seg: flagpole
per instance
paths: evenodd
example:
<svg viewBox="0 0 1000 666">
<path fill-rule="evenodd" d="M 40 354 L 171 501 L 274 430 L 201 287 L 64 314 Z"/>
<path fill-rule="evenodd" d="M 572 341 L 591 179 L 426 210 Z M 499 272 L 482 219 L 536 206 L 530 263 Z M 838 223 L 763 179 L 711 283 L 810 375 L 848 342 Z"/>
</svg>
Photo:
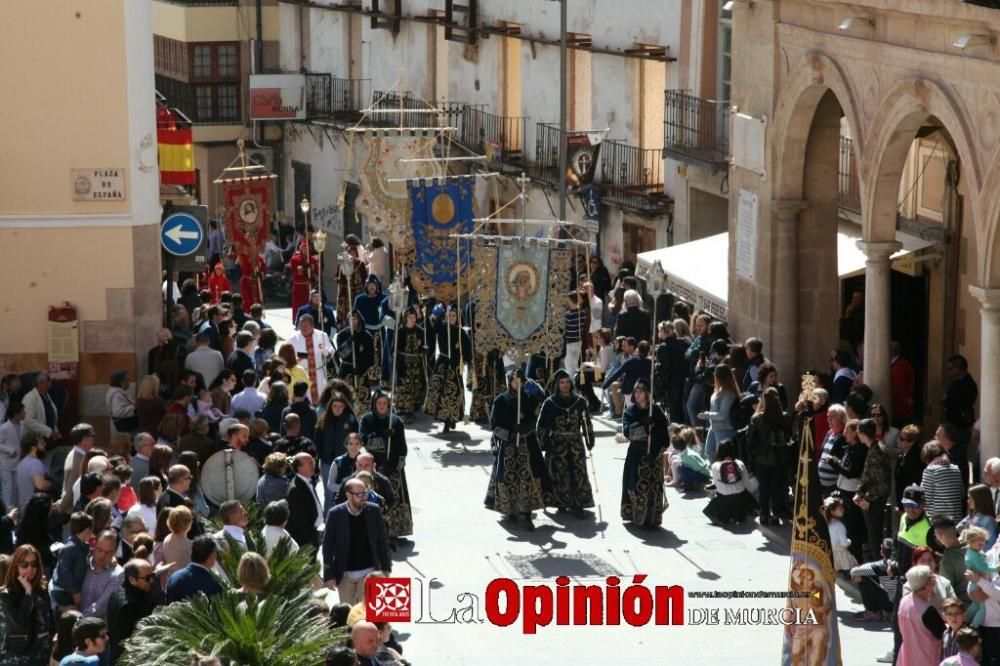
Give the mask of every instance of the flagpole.
<svg viewBox="0 0 1000 666">
<path fill-rule="evenodd" d="M 568 157 L 567 134 L 567 0 L 559 0 L 560 4 L 560 134 L 559 157 L 559 220 L 566 220 L 567 192 L 567 183 L 566 178 Z"/>
</svg>

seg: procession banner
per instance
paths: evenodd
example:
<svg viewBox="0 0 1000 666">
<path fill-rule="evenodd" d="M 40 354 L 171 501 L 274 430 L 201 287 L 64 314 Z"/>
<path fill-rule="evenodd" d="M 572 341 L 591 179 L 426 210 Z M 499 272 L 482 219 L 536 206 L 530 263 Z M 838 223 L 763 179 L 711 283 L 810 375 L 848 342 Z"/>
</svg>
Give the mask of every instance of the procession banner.
<svg viewBox="0 0 1000 666">
<path fill-rule="evenodd" d="M 835 594 L 836 586 L 836 574 L 833 567 L 828 527 L 820 512 L 821 500 L 817 468 L 813 459 L 814 447 L 811 421 L 806 419 L 800 440 L 794 506 L 794 517 L 788 590 L 802 594 L 788 600 L 787 609 L 790 618 L 797 618 L 785 627 L 781 665 L 812 664 L 819 666 L 840 666 L 841 662 Z"/>
<path fill-rule="evenodd" d="M 268 179 L 240 179 L 222 183 L 227 216 L 227 225 L 230 242 L 237 247 L 237 253 L 257 256 L 257 249 L 263 247 L 269 232 L 272 181 Z"/>
<path fill-rule="evenodd" d="M 414 254 L 409 274 L 413 284 L 419 293 L 428 294 L 440 301 L 448 302 L 456 298 L 460 270 L 463 283 L 467 281 L 472 257 L 468 241 L 462 241 L 461 257 L 459 257 L 458 246 L 451 234 L 467 234 L 473 231 L 473 205 L 474 177 L 466 176 L 444 180 L 435 179 L 429 182 L 424 180 L 408 182 L 412 211 L 412 231 L 414 242 Z"/>
<path fill-rule="evenodd" d="M 591 183 L 594 178 L 601 146 L 605 132 L 570 132 L 566 134 L 566 146 L 569 166 L 571 171 L 566 177 L 569 185 L 578 188 Z"/>
<path fill-rule="evenodd" d="M 407 183 L 401 179 L 430 179 L 444 175 L 442 163 L 434 161 L 401 162 L 405 159 L 432 160 L 439 133 L 434 131 L 420 131 L 392 129 L 374 129 L 357 134 L 351 141 L 360 141 L 360 146 L 354 148 L 360 155 L 357 171 L 359 193 L 355 203 L 357 212 L 364 216 L 370 234 L 391 243 L 397 256 L 407 263 L 412 261 L 414 253 L 410 208 L 410 199 Z"/>
<path fill-rule="evenodd" d="M 478 350 L 490 351 L 497 348 L 502 354 L 512 350 L 522 355 L 541 353 L 558 356 L 562 351 L 565 307 L 564 296 L 569 292 L 572 252 L 559 244 L 548 245 L 532 240 L 523 244 L 520 239 L 494 240 L 477 240 L 473 251 L 474 295 L 478 308 L 475 326 L 475 345 Z"/>
</svg>

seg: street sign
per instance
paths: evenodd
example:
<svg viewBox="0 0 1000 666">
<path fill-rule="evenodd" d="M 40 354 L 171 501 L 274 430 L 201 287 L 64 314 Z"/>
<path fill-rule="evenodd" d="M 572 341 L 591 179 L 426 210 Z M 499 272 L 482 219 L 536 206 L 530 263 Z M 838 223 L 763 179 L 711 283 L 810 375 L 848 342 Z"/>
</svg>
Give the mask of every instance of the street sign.
<svg viewBox="0 0 1000 666">
<path fill-rule="evenodd" d="M 204 229 L 196 217 L 186 212 L 178 212 L 168 216 L 164 221 L 161 227 L 161 244 L 166 251 L 176 256 L 188 256 L 196 252 L 201 245 L 204 237 Z"/>
<path fill-rule="evenodd" d="M 205 269 L 207 258 L 207 241 L 208 209 L 205 205 L 191 206 L 175 206 L 165 209 L 160 232 L 160 242 L 165 254 L 165 267 L 168 263 L 171 270 L 186 272 L 199 272 Z"/>
</svg>

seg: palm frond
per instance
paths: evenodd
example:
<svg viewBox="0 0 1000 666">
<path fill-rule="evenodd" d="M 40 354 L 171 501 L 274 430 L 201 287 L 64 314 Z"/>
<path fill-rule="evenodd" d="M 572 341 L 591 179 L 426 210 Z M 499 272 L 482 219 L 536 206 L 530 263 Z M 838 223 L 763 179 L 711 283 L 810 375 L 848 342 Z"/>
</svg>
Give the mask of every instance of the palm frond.
<svg viewBox="0 0 1000 666">
<path fill-rule="evenodd" d="M 266 557 L 271 578 L 265 589 L 265 593 L 286 596 L 292 596 L 300 591 L 311 587 L 320 574 L 320 565 L 316 557 L 316 551 L 311 547 L 303 547 L 293 553 L 290 539 L 284 537 Z M 224 534 L 226 545 L 219 549 L 218 560 L 220 566 L 226 575 L 229 587 L 238 587 L 238 568 L 239 562 L 246 549 L 229 534 Z M 263 538 L 258 534 L 255 541 L 259 546 L 263 546 Z"/>
<path fill-rule="evenodd" d="M 287 598 L 273 594 L 247 595 L 229 590 L 210 598 L 201 595 L 158 609 L 156 613 L 141 621 L 132 637 L 125 644 L 125 653 L 118 663 L 127 666 L 187 666 L 190 662 L 189 654 L 192 650 L 215 655 L 227 662 L 244 666 L 311 666 L 321 664 L 328 649 L 346 638 L 345 630 L 331 631 L 324 617 L 313 611 L 309 592 L 304 590 Z"/>
</svg>

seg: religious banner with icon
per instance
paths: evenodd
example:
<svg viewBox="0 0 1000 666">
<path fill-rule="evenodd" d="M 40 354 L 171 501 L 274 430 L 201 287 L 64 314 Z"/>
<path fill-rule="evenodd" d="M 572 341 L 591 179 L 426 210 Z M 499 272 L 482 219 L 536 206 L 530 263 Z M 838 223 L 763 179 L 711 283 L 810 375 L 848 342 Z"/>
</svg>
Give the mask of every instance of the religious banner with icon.
<svg viewBox="0 0 1000 666">
<path fill-rule="evenodd" d="M 439 132 L 390 129 L 372 129 L 359 133 L 360 137 L 352 135 L 350 150 L 354 150 L 353 142 L 360 138 L 360 163 L 357 169 L 359 192 L 355 204 L 357 212 L 363 215 L 370 235 L 391 242 L 398 259 L 409 264 L 413 258 L 414 241 L 410 221 L 410 197 L 406 179 L 430 179 L 444 175 L 442 163 L 433 160 Z M 401 162 L 406 159 L 427 161 Z"/>
<path fill-rule="evenodd" d="M 835 594 L 836 586 L 836 573 L 833 567 L 828 526 L 820 511 L 821 505 L 820 486 L 814 456 L 814 444 L 811 419 L 805 419 L 800 440 L 795 493 L 789 581 L 789 591 L 799 593 L 788 600 L 785 610 L 787 614 L 783 646 L 782 665 L 813 664 L 820 666 L 840 666 L 841 662 Z"/>
<path fill-rule="evenodd" d="M 477 350 L 499 350 L 502 354 L 512 351 L 523 357 L 532 354 L 541 353 L 556 357 L 561 355 L 565 322 L 565 296 L 570 290 L 572 251 L 557 243 L 545 244 L 533 239 L 523 243 L 518 238 L 493 239 L 488 241 L 477 239 L 473 252 L 473 293 L 478 309 L 475 324 L 475 343 Z"/>
<path fill-rule="evenodd" d="M 235 179 L 223 183 L 229 240 L 236 248 L 239 254 L 256 255 L 267 239 L 270 227 L 270 210 L 272 182 L 268 180 L 251 180 Z"/>
<path fill-rule="evenodd" d="M 566 142 L 569 171 L 566 175 L 567 183 L 570 187 L 579 188 L 592 182 L 596 170 L 601 144 L 604 138 L 605 132 L 570 132 L 566 134 Z"/>
<path fill-rule="evenodd" d="M 447 302 L 456 299 L 460 269 L 463 283 L 467 283 L 469 267 L 471 263 L 471 248 L 468 241 L 462 241 L 461 253 L 453 234 L 470 234 L 473 230 L 473 206 L 474 178 L 469 175 L 454 178 L 412 181 L 407 181 L 412 207 L 413 260 L 409 265 L 409 275 L 415 288 L 419 293 L 432 296 L 437 300 Z"/>
</svg>

